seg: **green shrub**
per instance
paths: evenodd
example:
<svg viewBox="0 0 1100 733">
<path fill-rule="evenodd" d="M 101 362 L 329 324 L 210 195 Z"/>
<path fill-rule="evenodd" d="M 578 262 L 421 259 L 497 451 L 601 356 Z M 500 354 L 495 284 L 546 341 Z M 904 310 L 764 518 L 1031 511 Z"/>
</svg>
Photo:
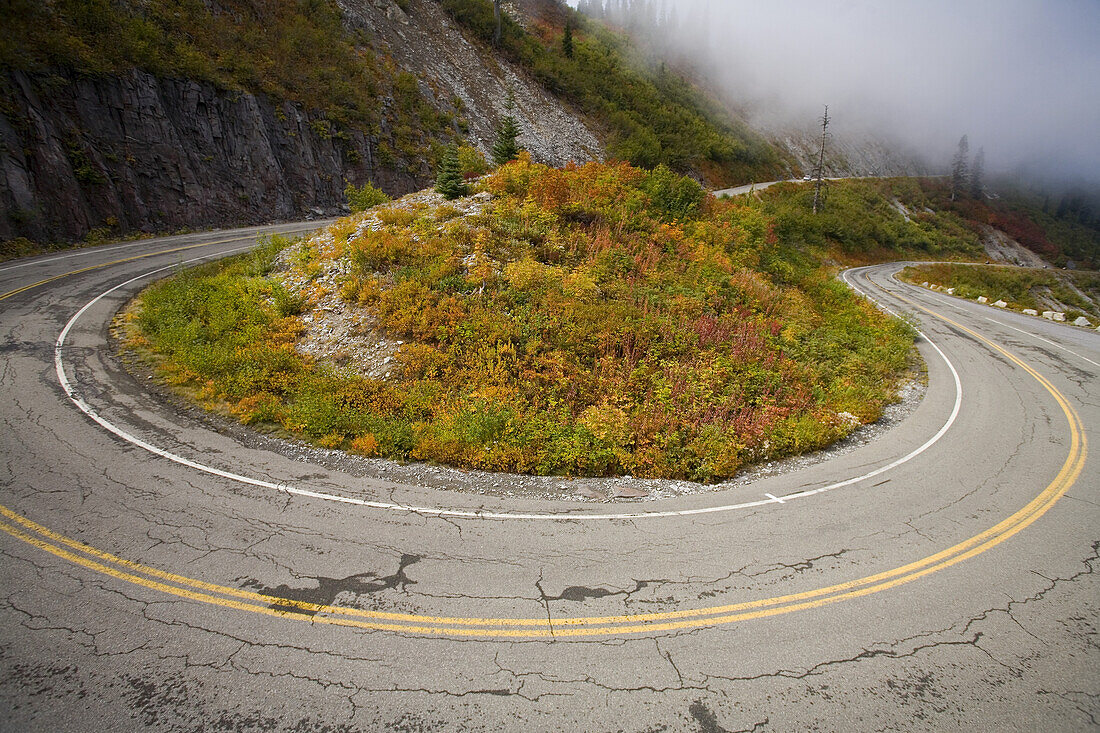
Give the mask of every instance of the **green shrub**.
<svg viewBox="0 0 1100 733">
<path fill-rule="evenodd" d="M 483 155 L 474 147 L 464 143 L 457 148 L 457 155 L 460 169 L 464 177 L 480 176 L 489 171 L 489 166 Z"/>
<path fill-rule="evenodd" d="M 682 220 L 696 216 L 707 193 L 702 186 L 692 179 L 675 174 L 664 165 L 658 165 L 646 178 L 641 188 L 649 195 L 652 207 L 659 217 L 668 220 Z"/>
<path fill-rule="evenodd" d="M 353 213 L 364 211 L 377 205 L 390 201 L 390 197 L 370 182 L 366 182 L 360 188 L 348 183 L 344 191 L 349 207 Z"/>
</svg>

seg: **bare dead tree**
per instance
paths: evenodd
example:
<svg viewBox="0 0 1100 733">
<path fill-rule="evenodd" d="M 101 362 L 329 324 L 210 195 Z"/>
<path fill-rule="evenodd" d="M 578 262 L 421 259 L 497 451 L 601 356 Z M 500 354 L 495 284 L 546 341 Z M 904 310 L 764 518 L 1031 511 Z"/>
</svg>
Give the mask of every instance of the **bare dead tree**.
<svg viewBox="0 0 1100 733">
<path fill-rule="evenodd" d="M 822 133 L 819 154 L 819 158 L 815 172 L 815 190 L 813 204 L 813 214 L 818 213 L 819 205 L 823 206 L 824 202 L 822 196 L 822 192 L 824 168 L 824 156 L 828 134 L 827 129 L 830 119 L 828 115 L 828 106 L 825 105 L 823 117 L 821 117 L 822 129 Z"/>
<path fill-rule="evenodd" d="M 501 41 L 502 31 L 502 19 L 501 4 L 502 0 L 493 0 L 494 16 L 495 25 L 493 37 L 493 45 L 499 47 Z"/>
</svg>

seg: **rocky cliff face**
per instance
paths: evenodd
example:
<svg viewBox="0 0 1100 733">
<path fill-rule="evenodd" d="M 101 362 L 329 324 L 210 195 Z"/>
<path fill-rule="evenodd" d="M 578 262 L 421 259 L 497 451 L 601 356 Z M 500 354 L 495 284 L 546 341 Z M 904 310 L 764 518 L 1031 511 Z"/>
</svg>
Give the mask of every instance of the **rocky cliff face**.
<svg viewBox="0 0 1100 733">
<path fill-rule="evenodd" d="M 328 122 L 297 105 L 188 80 L 158 78 L 138 70 L 122 75 L 86 77 L 67 72 L 37 75 L 8 71 L 0 79 L 0 241 L 23 236 L 38 241 L 74 240 L 99 227 L 112 234 L 263 222 L 337 213 L 343 208 L 345 183 L 371 181 L 394 196 L 429 185 L 434 173 L 424 157 L 378 150 L 378 142 L 388 136 L 383 112 L 381 129 L 336 132 Z M 465 129 L 459 133 L 487 153 L 511 88 L 524 132 L 520 141 L 539 161 L 557 164 L 600 157 L 603 147 L 582 121 L 519 69 L 470 41 L 433 0 L 410 0 L 408 15 L 391 0 L 340 0 L 348 27 L 363 31 L 372 46 L 418 77 L 421 93 L 440 110 L 452 111 L 458 99 Z M 383 97 L 378 102 L 383 111 L 394 101 Z"/>
<path fill-rule="evenodd" d="M 354 131 L 344 140 L 333 137 L 327 122 L 313 119 L 294 103 L 276 103 L 257 95 L 220 91 L 208 84 L 158 78 L 136 71 L 118 77 L 31 76 L 18 72 L 7 75 L 8 98 L 0 122 L 0 240 L 23 236 L 40 240 L 76 239 L 97 226 L 119 232 L 248 223 L 335 212 L 343 203 L 344 178 L 375 180 L 397 194 L 422 185 L 430 172 L 423 165 L 418 174 L 377 166 L 371 139 Z"/>
</svg>

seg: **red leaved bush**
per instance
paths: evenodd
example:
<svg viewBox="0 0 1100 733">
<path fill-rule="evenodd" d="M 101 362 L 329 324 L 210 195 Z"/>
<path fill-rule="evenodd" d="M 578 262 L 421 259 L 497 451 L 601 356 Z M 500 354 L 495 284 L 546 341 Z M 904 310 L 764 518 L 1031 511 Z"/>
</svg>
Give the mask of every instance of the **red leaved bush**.
<svg viewBox="0 0 1100 733">
<path fill-rule="evenodd" d="M 1020 213 L 1012 211 L 994 211 L 990 220 L 991 225 L 1000 230 L 1030 250 L 1040 255 L 1051 257 L 1057 256 L 1060 252 L 1059 248 L 1048 240 L 1044 232 L 1034 221 Z"/>
</svg>

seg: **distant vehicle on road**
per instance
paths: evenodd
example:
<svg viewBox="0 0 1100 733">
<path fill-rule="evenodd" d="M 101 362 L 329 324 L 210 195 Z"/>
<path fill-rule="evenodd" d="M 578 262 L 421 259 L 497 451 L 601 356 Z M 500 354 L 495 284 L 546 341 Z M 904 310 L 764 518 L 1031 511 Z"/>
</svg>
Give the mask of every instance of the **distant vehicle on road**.
<svg viewBox="0 0 1100 733">
<path fill-rule="evenodd" d="M 809 181 L 813 179 L 813 178 L 812 174 L 808 174 L 804 175 L 802 180 L 805 181 Z"/>
</svg>

